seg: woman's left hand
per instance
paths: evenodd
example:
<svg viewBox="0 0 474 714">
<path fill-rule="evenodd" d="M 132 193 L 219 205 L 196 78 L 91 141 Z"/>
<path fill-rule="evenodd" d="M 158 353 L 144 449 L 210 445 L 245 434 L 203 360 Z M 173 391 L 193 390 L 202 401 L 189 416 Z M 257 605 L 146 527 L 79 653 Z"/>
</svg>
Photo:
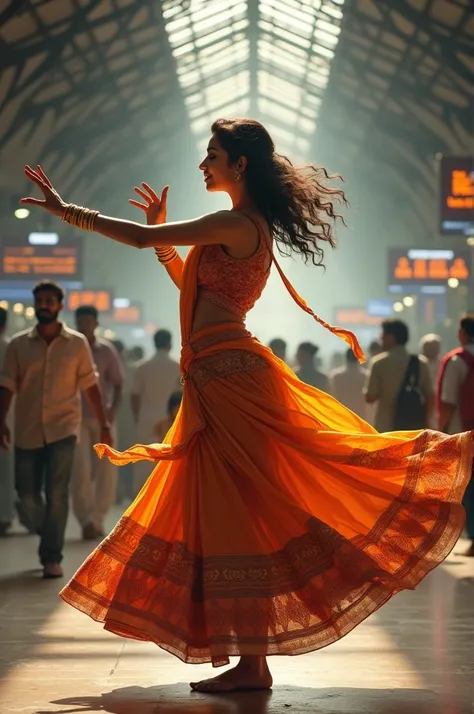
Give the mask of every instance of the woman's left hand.
<svg viewBox="0 0 474 714">
<path fill-rule="evenodd" d="M 44 200 L 31 197 L 22 198 L 20 201 L 21 204 L 28 204 L 41 207 L 49 212 L 62 217 L 67 205 L 61 198 L 52 185 L 51 182 L 38 164 L 36 171 L 27 165 L 25 168 L 25 175 L 34 183 L 39 187 L 44 197 Z"/>
</svg>

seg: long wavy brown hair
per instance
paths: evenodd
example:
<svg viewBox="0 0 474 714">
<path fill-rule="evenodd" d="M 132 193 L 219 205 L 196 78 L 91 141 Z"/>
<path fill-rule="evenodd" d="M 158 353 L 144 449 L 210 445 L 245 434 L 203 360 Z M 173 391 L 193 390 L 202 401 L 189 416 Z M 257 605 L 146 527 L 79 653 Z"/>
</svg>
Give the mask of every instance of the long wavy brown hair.
<svg viewBox="0 0 474 714">
<path fill-rule="evenodd" d="M 301 254 L 307 263 L 311 259 L 314 265 L 323 265 L 324 253 L 323 244 L 328 243 L 333 249 L 336 245 L 335 238 L 335 220 L 342 217 L 335 209 L 335 203 L 347 203 L 343 190 L 329 185 L 330 181 L 342 178 L 337 175 L 330 175 L 325 168 L 309 164 L 295 167 L 288 158 L 275 152 L 275 145 L 268 131 L 257 121 L 248 118 L 236 119 L 219 119 L 214 122 L 211 129 L 228 155 L 229 165 L 234 163 L 244 155 L 247 160 L 245 176 L 249 192 L 257 208 L 267 220 L 281 253 L 286 254 L 293 252 Z"/>
</svg>

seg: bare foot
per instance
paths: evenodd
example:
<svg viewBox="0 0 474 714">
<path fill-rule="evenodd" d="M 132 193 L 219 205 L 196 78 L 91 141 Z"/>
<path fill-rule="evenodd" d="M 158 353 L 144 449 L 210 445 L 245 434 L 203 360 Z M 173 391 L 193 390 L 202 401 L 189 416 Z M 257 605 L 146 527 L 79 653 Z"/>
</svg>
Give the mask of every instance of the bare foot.
<svg viewBox="0 0 474 714">
<path fill-rule="evenodd" d="M 194 691 L 209 693 L 232 692 L 240 690 L 267 690 L 272 688 L 273 680 L 269 670 L 266 664 L 261 668 L 249 667 L 244 664 L 239 663 L 237 666 L 215 677 L 196 682 L 191 682 L 190 685 Z"/>
</svg>

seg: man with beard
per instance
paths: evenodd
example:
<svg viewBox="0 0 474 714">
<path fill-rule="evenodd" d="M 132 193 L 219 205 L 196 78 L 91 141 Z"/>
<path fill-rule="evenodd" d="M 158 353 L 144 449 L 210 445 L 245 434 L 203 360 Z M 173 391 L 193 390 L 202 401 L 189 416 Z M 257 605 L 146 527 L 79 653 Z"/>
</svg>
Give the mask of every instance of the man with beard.
<svg viewBox="0 0 474 714">
<path fill-rule="evenodd" d="M 36 531 L 40 536 L 39 556 L 45 578 L 63 577 L 61 564 L 68 510 L 68 494 L 75 446 L 79 434 L 81 418 L 80 389 L 85 392 L 101 426 L 101 441 L 111 443 L 110 428 L 107 422 L 98 385 L 98 380 L 89 345 L 84 337 L 58 320 L 64 297 L 62 289 L 53 281 L 41 281 L 33 290 L 37 326 L 14 336 L 8 346 L 0 379 L 0 447 L 9 449 L 10 435 L 6 420 L 13 394 L 16 394 L 15 417 L 15 485 L 18 497 L 17 507 L 21 522 L 32 532 Z"/>
</svg>

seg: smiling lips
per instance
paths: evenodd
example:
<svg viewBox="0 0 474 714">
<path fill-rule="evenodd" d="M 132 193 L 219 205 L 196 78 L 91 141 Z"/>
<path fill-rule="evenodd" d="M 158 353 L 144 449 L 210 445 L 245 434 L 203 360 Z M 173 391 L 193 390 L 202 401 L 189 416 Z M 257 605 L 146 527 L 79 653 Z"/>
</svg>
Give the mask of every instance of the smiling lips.
<svg viewBox="0 0 474 714">
<path fill-rule="evenodd" d="M 208 174 L 204 174 L 204 180 L 206 181 L 212 177 Z"/>
</svg>

